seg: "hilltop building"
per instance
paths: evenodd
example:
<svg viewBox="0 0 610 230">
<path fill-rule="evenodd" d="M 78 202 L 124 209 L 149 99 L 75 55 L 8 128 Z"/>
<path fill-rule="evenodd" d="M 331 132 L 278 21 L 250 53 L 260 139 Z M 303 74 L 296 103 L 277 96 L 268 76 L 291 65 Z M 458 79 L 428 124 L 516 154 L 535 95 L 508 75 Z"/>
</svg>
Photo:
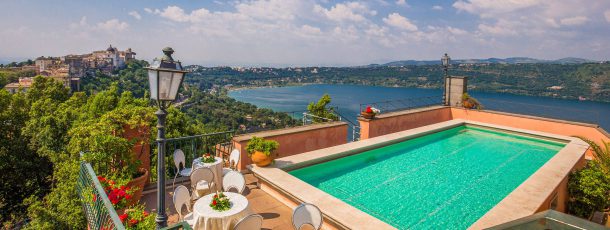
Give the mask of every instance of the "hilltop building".
<svg viewBox="0 0 610 230">
<path fill-rule="evenodd" d="M 32 78 L 19 78 L 19 81 L 15 83 L 10 83 L 5 86 L 5 89 L 11 93 L 23 92 L 30 88 L 32 84 L 33 80 Z"/>
<path fill-rule="evenodd" d="M 63 83 L 67 87 L 74 91 L 80 91 L 80 78 L 87 76 L 93 76 L 97 70 L 109 75 L 114 71 L 125 67 L 126 63 L 135 59 L 136 54 L 131 48 L 121 51 L 111 45 L 107 49 L 96 51 L 86 54 L 71 54 L 60 57 L 47 57 L 41 56 L 34 61 L 34 66 L 28 66 L 28 68 L 35 70 L 37 75 L 40 75 L 53 78 L 58 81 Z M 20 78 L 19 82 L 8 84 L 5 88 L 11 92 L 16 92 L 20 89 L 25 90 L 31 86 L 31 78 Z"/>
</svg>

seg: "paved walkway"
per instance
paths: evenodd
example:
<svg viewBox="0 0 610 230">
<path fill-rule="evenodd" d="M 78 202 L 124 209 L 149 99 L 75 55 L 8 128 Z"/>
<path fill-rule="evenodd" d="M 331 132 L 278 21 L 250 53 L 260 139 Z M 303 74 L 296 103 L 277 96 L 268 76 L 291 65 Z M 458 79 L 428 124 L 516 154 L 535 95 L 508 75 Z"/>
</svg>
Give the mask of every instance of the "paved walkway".
<svg viewBox="0 0 610 230">
<path fill-rule="evenodd" d="M 251 210 L 264 217 L 262 229 L 266 230 L 285 229 L 293 229 L 291 222 L 291 218 L 292 210 L 265 192 L 256 187 L 256 178 L 251 174 L 247 174 L 245 175 L 247 187 L 243 193 L 249 201 Z M 170 195 L 167 195 L 165 203 L 169 218 L 168 222 L 170 225 L 178 222 L 178 216 L 173 205 L 172 199 Z M 145 204 L 148 210 L 152 212 L 156 211 L 156 192 L 145 194 L 141 200 L 141 203 Z"/>
</svg>

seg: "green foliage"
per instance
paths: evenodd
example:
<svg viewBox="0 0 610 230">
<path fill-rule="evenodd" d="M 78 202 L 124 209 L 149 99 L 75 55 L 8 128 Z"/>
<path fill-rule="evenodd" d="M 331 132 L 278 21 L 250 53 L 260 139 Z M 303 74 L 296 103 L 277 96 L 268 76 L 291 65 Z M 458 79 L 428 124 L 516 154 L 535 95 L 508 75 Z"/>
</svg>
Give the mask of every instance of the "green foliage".
<svg viewBox="0 0 610 230">
<path fill-rule="evenodd" d="M 324 94 L 319 100 L 317 103 L 311 102 L 307 107 L 308 113 L 309 113 L 316 116 L 318 116 L 313 118 L 314 123 L 315 122 L 321 122 L 328 121 L 323 119 L 321 118 L 324 118 L 335 121 L 339 119 L 337 116 L 334 112 L 334 108 L 330 107 L 326 107 L 331 103 L 331 98 L 328 94 Z"/>
<path fill-rule="evenodd" d="M 254 152 L 259 151 L 264 153 L 268 156 L 275 150 L 279 147 L 279 143 L 277 141 L 271 140 L 265 140 L 262 138 L 256 137 L 252 137 L 252 138 L 248 143 L 246 146 L 246 151 L 248 152 L 249 156 L 253 154 Z"/>
<path fill-rule="evenodd" d="M 595 159 L 594 159 L 605 172 L 610 175 L 610 143 L 605 141 L 601 140 L 602 145 L 598 145 L 598 144 L 586 138 L 582 137 L 577 137 L 589 144 L 592 151 L 595 157 Z"/>
<path fill-rule="evenodd" d="M 570 197 L 568 204 L 568 208 L 569 212 L 577 216 L 588 219 L 594 211 L 602 211 L 608 207 L 609 201 L 608 191 L 610 191 L 610 178 L 604 171 L 597 162 L 592 161 L 584 168 L 571 174 L 568 183 L 568 190 Z"/>
<path fill-rule="evenodd" d="M 464 93 L 461 98 L 462 102 L 463 103 L 465 108 L 471 109 L 475 109 L 479 110 L 483 108 L 482 104 L 476 99 L 475 98 L 470 96 L 468 93 Z"/>
<path fill-rule="evenodd" d="M 595 211 L 602 211 L 610 205 L 610 143 L 602 142 L 602 146 L 584 137 L 578 137 L 590 145 L 590 148 L 595 156 L 594 160 L 590 161 L 585 168 L 571 174 L 568 183 L 568 188 L 570 196 L 570 200 L 568 204 L 568 208 L 570 212 L 580 217 L 587 218 Z"/>
<path fill-rule="evenodd" d="M 221 86 L 230 84 L 235 87 L 251 86 L 255 87 L 284 86 L 308 84 L 344 84 L 371 85 L 397 87 L 442 88 L 443 84 L 443 70 L 441 65 L 412 65 L 399 67 L 377 66 L 355 67 L 315 67 L 293 68 L 263 68 L 239 70 L 228 67 L 221 67 L 207 68 L 194 66 L 195 72 L 191 73 L 186 81 L 202 89 L 217 85 Z M 610 62 L 603 63 L 569 64 L 549 64 L 545 63 L 527 64 L 496 64 L 454 65 L 450 71 L 452 76 L 468 76 L 469 86 L 479 91 L 499 92 L 526 95 L 541 96 L 575 99 L 582 96 L 595 100 L 610 102 Z M 552 86 L 563 86 L 560 90 L 547 89 Z"/>
<path fill-rule="evenodd" d="M 29 118 L 29 113 L 30 107 L 24 93 L 10 94 L 4 90 L 0 90 L 0 125 L 0 158 L 0 190 L 0 226 L 9 229 L 14 227 L 24 220 L 24 216 L 27 206 L 23 201 L 30 196 L 37 199 L 41 198 L 49 188 L 50 184 L 47 178 L 50 174 L 52 168 L 48 159 L 39 157 L 34 150 L 28 147 L 28 139 L 27 135 L 22 134 L 22 130 Z"/>
<path fill-rule="evenodd" d="M 259 108 L 251 104 L 238 101 L 227 96 L 224 92 L 216 94 L 202 92 L 197 89 L 192 88 L 183 93 L 192 95 L 184 105 L 184 110 L 188 117 L 206 125 L 206 132 L 217 131 L 237 130 L 244 127 L 246 129 L 241 131 L 253 131 L 261 129 L 276 128 L 283 128 L 296 125 L 298 121 L 285 113 L 274 112 L 272 109 Z M 168 123 L 168 131 L 174 130 Z M 170 110 L 170 113 L 168 117 L 172 115 Z"/>
</svg>

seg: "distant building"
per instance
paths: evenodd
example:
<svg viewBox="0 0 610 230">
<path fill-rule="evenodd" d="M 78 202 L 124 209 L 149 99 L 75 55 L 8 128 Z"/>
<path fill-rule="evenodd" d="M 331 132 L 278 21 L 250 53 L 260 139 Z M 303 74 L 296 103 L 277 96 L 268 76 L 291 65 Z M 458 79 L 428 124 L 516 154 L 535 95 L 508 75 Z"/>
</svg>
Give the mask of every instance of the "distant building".
<svg viewBox="0 0 610 230">
<path fill-rule="evenodd" d="M 5 86 L 5 89 L 11 93 L 24 92 L 31 87 L 33 80 L 32 78 L 19 78 L 19 81 L 16 83 L 10 83 Z"/>
</svg>

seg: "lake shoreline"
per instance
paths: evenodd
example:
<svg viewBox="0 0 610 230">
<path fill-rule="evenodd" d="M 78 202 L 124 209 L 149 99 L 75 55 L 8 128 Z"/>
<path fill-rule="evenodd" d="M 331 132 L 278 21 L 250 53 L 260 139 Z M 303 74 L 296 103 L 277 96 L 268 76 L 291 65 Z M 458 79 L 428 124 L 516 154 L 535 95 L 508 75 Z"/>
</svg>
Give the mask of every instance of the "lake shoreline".
<svg viewBox="0 0 610 230">
<path fill-rule="evenodd" d="M 395 87 L 391 86 L 373 85 L 351 84 L 345 84 L 323 83 L 300 83 L 298 84 L 284 85 L 262 86 L 242 86 L 232 87 L 227 89 L 228 92 L 246 90 L 254 89 L 275 88 L 298 87 L 308 86 L 313 85 L 326 85 L 349 86 L 375 87 L 390 88 L 416 89 L 441 89 L 443 88 L 423 87 L 405 87 L 397 86 Z M 556 99 L 570 101 L 584 101 L 600 103 L 608 103 L 610 106 L 610 101 L 586 100 L 580 100 L 576 98 L 570 98 L 554 97 L 537 95 L 519 94 L 505 92 L 489 91 L 470 90 L 467 92 L 480 93 L 493 93 L 511 95 L 533 97 Z"/>
</svg>

